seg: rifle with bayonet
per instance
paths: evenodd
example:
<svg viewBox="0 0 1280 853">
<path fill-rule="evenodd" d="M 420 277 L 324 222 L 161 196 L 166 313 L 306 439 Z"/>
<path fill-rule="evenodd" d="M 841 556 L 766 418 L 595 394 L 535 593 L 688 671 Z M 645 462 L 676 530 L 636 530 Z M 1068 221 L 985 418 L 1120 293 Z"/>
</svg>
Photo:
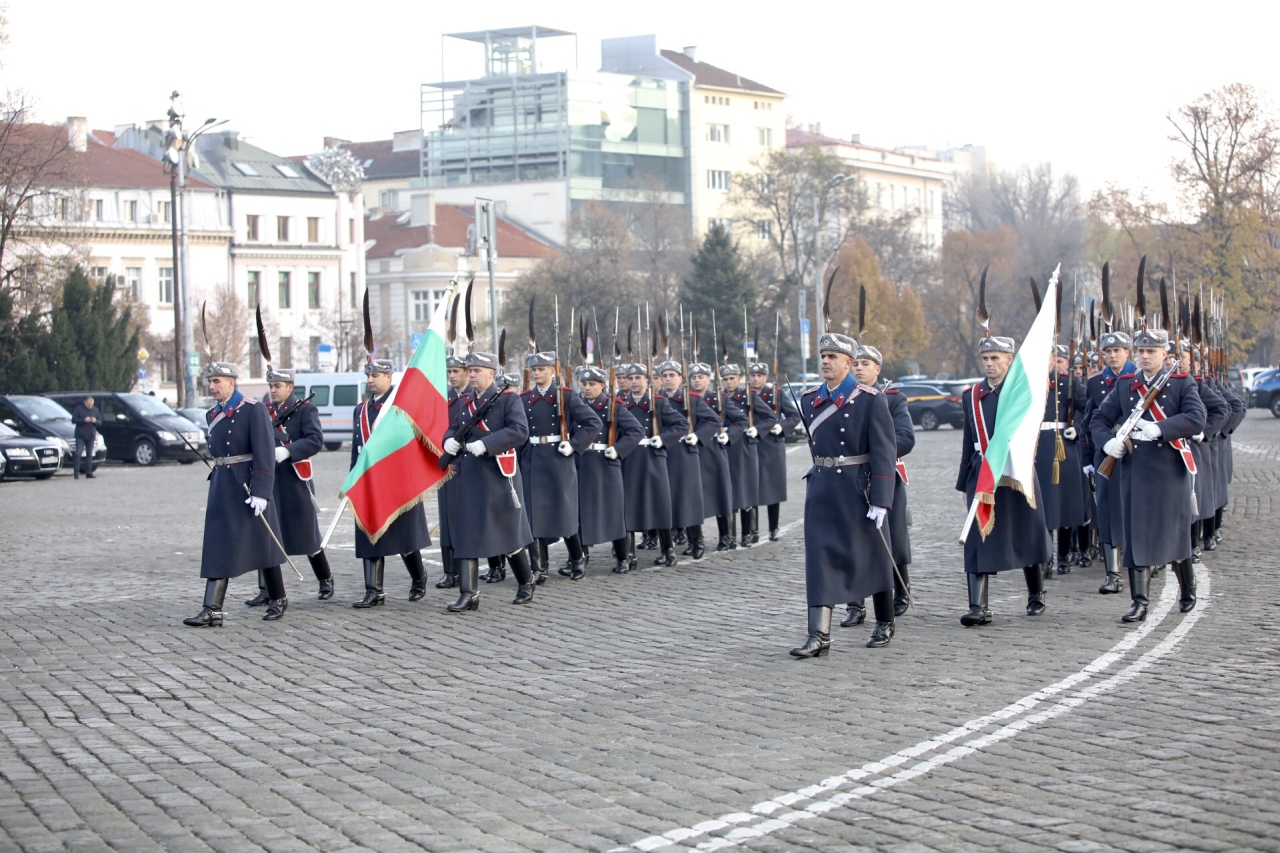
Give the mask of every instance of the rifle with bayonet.
<svg viewBox="0 0 1280 853">
<path fill-rule="evenodd" d="M 568 421 L 565 415 L 563 391 L 563 385 L 561 378 L 560 340 L 559 335 L 560 330 L 558 300 L 558 293 L 555 298 L 555 325 L 554 330 L 556 350 L 554 367 L 556 387 L 557 411 L 559 415 L 562 441 L 568 441 Z"/>
</svg>

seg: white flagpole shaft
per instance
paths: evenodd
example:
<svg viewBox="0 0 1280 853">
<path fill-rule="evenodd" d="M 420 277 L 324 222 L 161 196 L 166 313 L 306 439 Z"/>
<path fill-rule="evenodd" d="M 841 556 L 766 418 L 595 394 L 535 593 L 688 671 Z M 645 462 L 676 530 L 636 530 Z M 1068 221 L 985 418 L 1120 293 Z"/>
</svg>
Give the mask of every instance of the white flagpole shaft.
<svg viewBox="0 0 1280 853">
<path fill-rule="evenodd" d="M 348 497 L 344 496 L 341 501 L 339 507 L 325 533 L 319 548 L 323 550 L 327 545 L 349 501 Z"/>
<path fill-rule="evenodd" d="M 976 517 L 976 513 L 980 502 L 976 495 L 971 504 L 958 541 L 961 545 L 965 544 L 971 527 Z"/>
</svg>

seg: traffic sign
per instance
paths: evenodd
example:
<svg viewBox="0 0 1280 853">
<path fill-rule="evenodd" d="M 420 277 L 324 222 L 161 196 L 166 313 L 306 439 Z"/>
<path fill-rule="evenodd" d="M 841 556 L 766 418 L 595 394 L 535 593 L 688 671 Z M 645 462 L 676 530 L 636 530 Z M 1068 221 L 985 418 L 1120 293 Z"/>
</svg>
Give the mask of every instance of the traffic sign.
<svg viewBox="0 0 1280 853">
<path fill-rule="evenodd" d="M 188 354 L 188 367 L 193 370 L 198 370 L 200 366 L 200 356 L 198 352 L 193 351 Z"/>
<path fill-rule="evenodd" d="M 425 335 L 420 332 L 411 334 L 411 349 L 415 351 L 421 344 Z"/>
<path fill-rule="evenodd" d="M 149 352 L 144 348 L 139 348 L 137 353 L 137 357 L 139 361 L 146 361 L 149 357 Z"/>
</svg>

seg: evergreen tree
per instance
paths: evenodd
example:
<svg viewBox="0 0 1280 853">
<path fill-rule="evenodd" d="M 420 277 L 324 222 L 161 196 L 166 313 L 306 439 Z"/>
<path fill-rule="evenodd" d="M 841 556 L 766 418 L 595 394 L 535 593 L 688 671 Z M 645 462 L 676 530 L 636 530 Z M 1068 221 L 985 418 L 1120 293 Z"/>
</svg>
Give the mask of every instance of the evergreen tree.
<svg viewBox="0 0 1280 853">
<path fill-rule="evenodd" d="M 47 328 L 41 324 L 39 315 L 34 312 L 24 316 L 16 316 L 11 292 L 0 290 L 0 393 L 37 393 L 53 389 L 52 375 L 45 351 L 48 335 Z"/>
<path fill-rule="evenodd" d="M 52 373 L 49 385 L 39 390 L 89 390 L 128 391 L 135 382 L 139 334 L 132 321 L 132 309 L 114 303 L 115 283 L 111 277 L 102 285 L 94 284 L 78 266 L 70 274 L 50 315 L 49 329 L 41 348 Z"/>
<path fill-rule="evenodd" d="M 742 320 L 744 305 L 754 334 L 756 295 L 752 278 L 746 270 L 739 250 L 728 230 L 718 222 L 709 229 L 694 255 L 692 275 L 683 282 L 680 296 L 686 315 L 698 320 L 702 337 L 701 360 L 712 362 L 719 358 L 719 343 L 711 341 L 711 312 L 715 309 L 717 329 L 724 331 L 730 360 L 741 363 L 743 350 Z M 772 317 L 767 326 L 772 333 Z"/>
</svg>

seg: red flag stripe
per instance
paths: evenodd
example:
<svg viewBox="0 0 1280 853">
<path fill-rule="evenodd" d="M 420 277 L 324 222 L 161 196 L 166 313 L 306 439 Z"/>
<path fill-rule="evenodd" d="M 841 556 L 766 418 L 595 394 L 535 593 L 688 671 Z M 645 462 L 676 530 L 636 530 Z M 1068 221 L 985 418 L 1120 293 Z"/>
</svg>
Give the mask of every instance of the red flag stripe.
<svg viewBox="0 0 1280 853">
<path fill-rule="evenodd" d="M 366 474 L 358 479 L 346 493 L 354 512 L 366 534 L 373 538 L 380 534 L 402 508 L 413 502 L 445 476 L 433 459 L 421 446 L 411 442 L 377 462 Z"/>
</svg>

